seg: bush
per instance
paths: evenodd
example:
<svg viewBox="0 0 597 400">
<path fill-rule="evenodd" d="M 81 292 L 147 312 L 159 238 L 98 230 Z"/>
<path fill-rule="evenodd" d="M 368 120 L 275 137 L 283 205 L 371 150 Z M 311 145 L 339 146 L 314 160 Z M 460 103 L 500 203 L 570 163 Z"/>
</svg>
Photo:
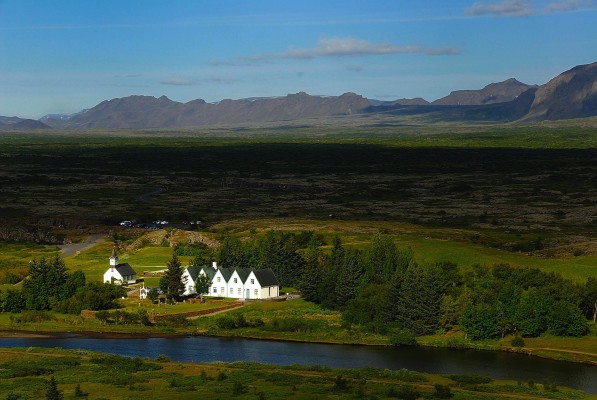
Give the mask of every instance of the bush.
<svg viewBox="0 0 597 400">
<path fill-rule="evenodd" d="M 235 329 L 251 327 L 257 327 L 265 325 L 262 319 L 258 319 L 251 321 L 246 320 L 244 314 L 235 314 L 233 315 L 228 315 L 221 317 L 216 320 L 216 324 L 219 328 L 224 329 Z"/>
<path fill-rule="evenodd" d="M 317 330 L 319 327 L 319 322 L 296 317 L 289 317 L 287 318 L 274 318 L 271 323 L 268 327 L 269 330 L 281 332 L 311 332 Z"/>
<path fill-rule="evenodd" d="M 446 385 L 443 385 L 437 384 L 433 387 L 435 388 L 433 395 L 434 398 L 443 399 L 449 399 L 454 396 L 452 395 L 450 386 Z"/>
<path fill-rule="evenodd" d="M 415 400 L 421 397 L 421 393 L 416 390 L 413 386 L 407 385 L 401 385 L 401 386 L 389 388 L 385 395 L 388 397 L 398 398 L 404 400 Z"/>
<path fill-rule="evenodd" d="M 389 337 L 391 345 L 396 346 L 413 346 L 417 345 L 416 335 L 411 331 L 407 329 L 400 329 L 392 332 Z"/>
<path fill-rule="evenodd" d="M 517 335 L 511 339 L 511 346 L 516 347 L 524 347 L 525 343 L 522 337 L 521 337 Z"/>
<path fill-rule="evenodd" d="M 450 375 L 444 375 L 448 378 L 460 384 L 486 384 L 492 382 L 492 378 L 483 375 L 473 374 L 452 374 Z"/>
<path fill-rule="evenodd" d="M 161 362 L 169 362 L 172 360 L 168 356 L 163 354 L 159 354 L 156 358 L 156 361 Z"/>
</svg>

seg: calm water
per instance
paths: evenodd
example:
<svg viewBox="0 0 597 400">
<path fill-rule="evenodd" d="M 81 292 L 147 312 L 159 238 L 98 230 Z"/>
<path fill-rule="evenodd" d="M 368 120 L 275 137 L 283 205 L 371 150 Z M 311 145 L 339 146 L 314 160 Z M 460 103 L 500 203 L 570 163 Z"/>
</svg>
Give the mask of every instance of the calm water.
<svg viewBox="0 0 597 400">
<path fill-rule="evenodd" d="M 84 349 L 127 356 L 154 358 L 162 353 L 176 361 L 208 362 L 215 361 L 252 361 L 270 364 L 289 365 L 293 364 L 318 365 L 341 368 L 374 367 L 384 369 L 407 369 L 416 371 L 436 373 L 474 373 L 488 375 L 496 379 L 533 380 L 539 383 L 546 379 L 558 384 L 583 390 L 590 393 L 597 393 L 597 366 L 561 362 L 523 355 L 499 352 L 429 348 L 402 348 L 314 344 L 242 339 L 212 338 L 207 337 L 106 339 L 74 336 L 51 338 L 0 338 L 0 347 L 59 347 L 67 349 Z"/>
</svg>

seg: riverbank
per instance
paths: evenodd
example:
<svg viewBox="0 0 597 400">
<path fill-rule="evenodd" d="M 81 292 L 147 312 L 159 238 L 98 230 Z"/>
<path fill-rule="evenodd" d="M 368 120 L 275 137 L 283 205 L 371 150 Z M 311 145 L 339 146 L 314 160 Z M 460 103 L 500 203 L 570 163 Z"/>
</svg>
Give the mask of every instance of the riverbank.
<svg viewBox="0 0 597 400">
<path fill-rule="evenodd" d="M 0 331 L 9 337 L 45 335 L 55 336 L 82 335 L 88 337 L 119 338 L 133 338 L 201 336 L 256 339 L 295 342 L 379 346 L 388 346 L 392 343 L 388 336 L 369 332 L 359 326 L 343 327 L 339 312 L 322 309 L 317 305 L 301 300 L 283 302 L 273 302 L 249 303 L 240 309 L 233 309 L 220 314 L 204 316 L 191 320 L 176 317 L 175 311 L 189 312 L 190 305 L 183 304 L 161 308 L 165 314 L 174 317 L 162 319 L 152 326 L 145 326 L 140 323 L 119 324 L 115 323 L 103 323 L 94 318 L 86 319 L 77 316 L 49 313 L 35 314 L 33 318 L 27 314 L 0 314 Z M 537 338 L 524 338 L 524 347 L 511 347 L 511 336 L 499 340 L 467 341 L 459 331 L 417 338 L 418 345 L 424 347 L 439 347 L 457 349 L 472 349 L 520 353 L 555 360 L 597 365 L 597 336 L 594 328 L 590 335 L 579 338 L 544 336 Z M 216 310 L 223 305 L 219 301 L 196 306 Z M 125 309 L 134 314 L 135 308 L 131 306 Z"/>
<path fill-rule="evenodd" d="M 91 399 L 109 398 L 146 399 L 150 392 L 152 399 L 159 400 L 175 397 L 181 400 L 201 398 L 277 399 L 350 398 L 430 398 L 440 392 L 452 394 L 454 400 L 515 399 L 562 399 L 595 400 L 597 396 L 548 383 L 494 380 L 485 376 L 472 374 L 426 374 L 407 370 L 349 369 L 294 365 L 290 366 L 269 365 L 251 362 L 230 362 L 198 363 L 171 361 L 165 356 L 158 356 L 155 360 L 117 356 L 82 350 L 45 349 L 35 347 L 24 349 L 0 349 L 0 363 L 3 373 L 0 379 L 0 398 L 44 398 L 47 380 L 54 377 L 65 398 L 84 397 Z"/>
</svg>

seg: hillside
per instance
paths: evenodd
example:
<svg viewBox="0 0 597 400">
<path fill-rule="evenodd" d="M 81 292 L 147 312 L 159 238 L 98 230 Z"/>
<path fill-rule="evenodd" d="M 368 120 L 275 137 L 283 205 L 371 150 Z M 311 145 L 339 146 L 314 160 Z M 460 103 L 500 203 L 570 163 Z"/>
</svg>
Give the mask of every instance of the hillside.
<svg viewBox="0 0 597 400">
<path fill-rule="evenodd" d="M 528 114 L 525 117 L 526 120 L 553 120 L 588 117 L 597 115 L 597 63 L 577 66 L 559 75 L 538 89 Z"/>
<path fill-rule="evenodd" d="M 481 105 L 507 102 L 515 100 L 519 95 L 531 88 L 537 87 L 533 85 L 528 85 L 518 81 L 513 77 L 502 82 L 492 83 L 479 90 L 460 90 L 452 92 L 447 96 L 434 101 L 430 104 L 437 105 Z"/>
<path fill-rule="evenodd" d="M 0 131 L 26 130 L 46 129 L 50 129 L 50 126 L 40 121 L 31 119 L 24 119 L 16 117 L 8 117 L 0 116 Z"/>
<path fill-rule="evenodd" d="M 105 101 L 87 111 L 68 120 L 67 126 L 71 128 L 158 128 L 210 126 L 225 124 L 254 123 L 303 119 L 322 116 L 349 115 L 359 112 L 370 105 L 368 100 L 357 94 L 348 93 L 335 97 L 312 96 L 301 92 L 282 97 L 233 100 L 228 99 L 215 103 L 208 103 L 200 99 L 184 103 L 175 102 L 164 96 L 157 98 L 149 96 L 133 96 Z"/>
</svg>

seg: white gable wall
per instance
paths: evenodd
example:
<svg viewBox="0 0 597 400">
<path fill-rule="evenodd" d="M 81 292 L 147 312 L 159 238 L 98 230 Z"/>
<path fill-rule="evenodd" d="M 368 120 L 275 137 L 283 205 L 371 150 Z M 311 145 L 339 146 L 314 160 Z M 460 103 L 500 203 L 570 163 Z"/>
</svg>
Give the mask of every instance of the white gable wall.
<svg viewBox="0 0 597 400">
<path fill-rule="evenodd" d="M 210 296 L 226 297 L 228 292 L 228 285 L 222 274 L 220 270 L 217 270 L 216 273 L 212 279 L 212 285 L 210 289 Z"/>
<path fill-rule="evenodd" d="M 114 268 L 109 268 L 104 274 L 103 278 L 103 282 L 106 283 L 110 283 L 113 281 L 116 283 L 122 283 L 123 278 L 119 272 Z"/>
<path fill-rule="evenodd" d="M 261 287 L 252 270 L 244 284 L 244 297 L 250 299 L 262 299 Z"/>
<path fill-rule="evenodd" d="M 185 285 L 185 290 L 183 293 L 184 296 L 188 296 L 191 295 L 196 294 L 195 282 L 194 282 L 189 273 L 187 269 L 185 269 L 182 275 L 182 281 Z"/>
<path fill-rule="evenodd" d="M 227 297 L 234 298 L 245 298 L 244 284 L 242 280 L 236 270 L 232 274 L 228 282 L 228 290 Z"/>
</svg>

